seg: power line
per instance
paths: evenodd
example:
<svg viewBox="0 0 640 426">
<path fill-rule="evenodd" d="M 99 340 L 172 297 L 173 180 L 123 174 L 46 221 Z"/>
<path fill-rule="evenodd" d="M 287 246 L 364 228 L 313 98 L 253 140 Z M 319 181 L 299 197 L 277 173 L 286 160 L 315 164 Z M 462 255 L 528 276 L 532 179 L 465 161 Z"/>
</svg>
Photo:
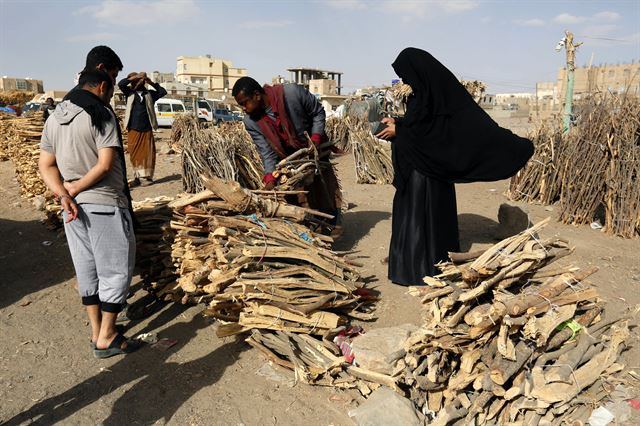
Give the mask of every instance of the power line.
<svg viewBox="0 0 640 426">
<path fill-rule="evenodd" d="M 597 40 L 612 41 L 621 42 L 625 42 L 625 43 L 633 41 L 632 39 L 618 39 L 602 37 L 596 37 L 584 35 L 576 35 L 579 37 Z"/>
</svg>

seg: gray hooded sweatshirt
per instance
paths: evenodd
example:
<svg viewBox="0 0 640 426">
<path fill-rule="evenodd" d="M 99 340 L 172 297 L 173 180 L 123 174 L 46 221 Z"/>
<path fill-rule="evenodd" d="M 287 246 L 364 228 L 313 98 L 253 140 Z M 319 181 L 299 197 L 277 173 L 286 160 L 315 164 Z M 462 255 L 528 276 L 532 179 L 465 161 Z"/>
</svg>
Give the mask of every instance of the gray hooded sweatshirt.
<svg viewBox="0 0 640 426">
<path fill-rule="evenodd" d="M 105 124 L 104 132 L 99 132 L 97 128 L 92 125 L 90 116 L 80 107 L 67 100 L 59 104 L 46 121 L 42 135 L 40 146 L 42 150 L 55 155 L 57 165 L 64 181 L 75 181 L 87 174 L 89 170 L 97 164 L 98 158 L 98 150 L 105 148 L 120 148 L 115 117 Z M 124 172 L 120 162 L 116 159 L 108 173 L 97 183 L 92 187 L 78 194 L 75 199 L 78 204 L 94 204 L 115 206 L 126 209 L 128 205 L 124 190 Z"/>
</svg>

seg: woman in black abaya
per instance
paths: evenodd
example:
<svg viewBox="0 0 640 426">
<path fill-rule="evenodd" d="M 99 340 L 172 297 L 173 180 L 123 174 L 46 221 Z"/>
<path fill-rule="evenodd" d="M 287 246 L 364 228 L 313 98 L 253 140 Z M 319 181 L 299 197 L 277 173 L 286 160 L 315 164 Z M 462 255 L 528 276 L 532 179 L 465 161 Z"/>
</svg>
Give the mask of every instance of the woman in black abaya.
<svg viewBox="0 0 640 426">
<path fill-rule="evenodd" d="M 423 277 L 438 274 L 434 264 L 447 259 L 449 251 L 459 251 L 457 212 L 454 183 L 501 180 L 512 176 L 526 163 L 533 153 L 533 145 L 530 141 L 498 126 L 479 106 L 451 72 L 426 51 L 409 47 L 401 52 L 392 66 L 399 77 L 412 88 L 413 93 L 407 101 L 407 111 L 403 119 L 383 119 L 388 127 L 376 136 L 392 141 L 395 195 L 393 203 L 392 232 L 389 255 L 389 279 L 397 285 L 420 285 Z"/>
</svg>

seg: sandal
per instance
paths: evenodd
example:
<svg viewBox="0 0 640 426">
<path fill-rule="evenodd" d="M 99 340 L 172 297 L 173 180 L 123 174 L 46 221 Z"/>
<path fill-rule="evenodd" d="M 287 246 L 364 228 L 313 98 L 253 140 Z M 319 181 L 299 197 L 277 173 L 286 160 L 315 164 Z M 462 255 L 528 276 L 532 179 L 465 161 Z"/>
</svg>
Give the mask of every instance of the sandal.
<svg viewBox="0 0 640 426">
<path fill-rule="evenodd" d="M 117 333 L 119 334 L 123 334 L 125 333 L 127 329 L 124 325 L 118 324 L 115 327 Z M 90 345 L 92 350 L 98 349 L 96 347 L 96 342 L 90 340 Z"/>
<path fill-rule="evenodd" d="M 138 342 L 128 339 L 123 335 L 119 333 L 115 337 L 110 344 L 108 348 L 104 349 L 94 349 L 94 354 L 96 358 L 102 359 L 111 357 L 117 355 L 124 354 L 128 354 L 133 352 L 139 348 Z M 124 348 L 120 347 L 126 342 L 127 346 Z"/>
</svg>

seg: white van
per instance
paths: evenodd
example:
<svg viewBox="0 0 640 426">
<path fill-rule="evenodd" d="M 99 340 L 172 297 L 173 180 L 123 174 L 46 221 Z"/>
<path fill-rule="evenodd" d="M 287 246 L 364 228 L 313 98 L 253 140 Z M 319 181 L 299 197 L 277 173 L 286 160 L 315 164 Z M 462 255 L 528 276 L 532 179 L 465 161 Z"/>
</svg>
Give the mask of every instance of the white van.
<svg viewBox="0 0 640 426">
<path fill-rule="evenodd" d="M 155 103 L 154 108 L 156 114 L 158 126 L 162 126 L 169 127 L 172 125 L 175 118 L 177 114 L 185 114 L 185 106 L 182 101 L 173 99 L 162 98 Z"/>
</svg>

